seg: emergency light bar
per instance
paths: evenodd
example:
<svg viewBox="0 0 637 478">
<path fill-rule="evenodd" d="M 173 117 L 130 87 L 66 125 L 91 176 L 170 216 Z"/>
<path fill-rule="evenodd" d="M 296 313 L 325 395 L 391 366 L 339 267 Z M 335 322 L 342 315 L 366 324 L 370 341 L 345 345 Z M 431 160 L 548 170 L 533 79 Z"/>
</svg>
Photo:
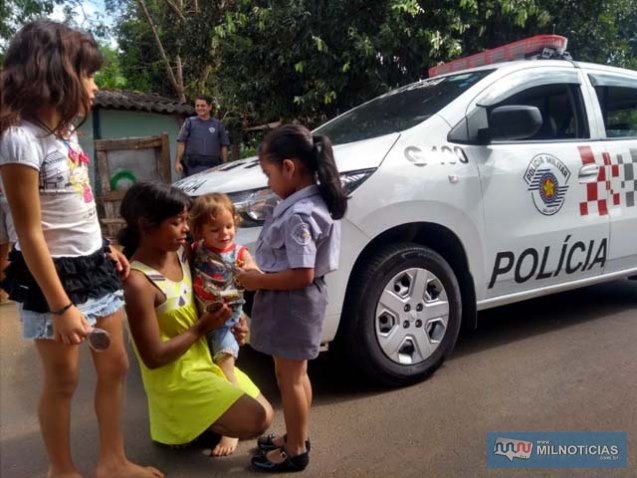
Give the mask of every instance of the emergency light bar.
<svg viewBox="0 0 637 478">
<path fill-rule="evenodd" d="M 564 55 L 567 45 L 567 38 L 557 35 L 539 35 L 521 40 L 496 48 L 488 50 L 466 57 L 458 59 L 433 67 L 428 70 L 429 77 L 432 77 L 452 72 L 505 61 L 521 60 L 535 55 L 539 55 L 549 58 Z M 570 55 L 566 58 L 570 59 Z"/>
</svg>

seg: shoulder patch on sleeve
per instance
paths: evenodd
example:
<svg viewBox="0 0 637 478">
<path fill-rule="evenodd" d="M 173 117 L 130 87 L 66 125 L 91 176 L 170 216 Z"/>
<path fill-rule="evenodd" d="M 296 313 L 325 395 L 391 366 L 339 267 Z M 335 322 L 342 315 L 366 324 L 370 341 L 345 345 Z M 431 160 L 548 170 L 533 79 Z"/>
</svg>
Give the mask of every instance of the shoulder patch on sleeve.
<svg viewBox="0 0 637 478">
<path fill-rule="evenodd" d="M 306 245 L 310 243 L 311 239 L 311 235 L 309 223 L 301 222 L 296 225 L 292 231 L 292 237 L 294 241 L 300 245 Z"/>
</svg>

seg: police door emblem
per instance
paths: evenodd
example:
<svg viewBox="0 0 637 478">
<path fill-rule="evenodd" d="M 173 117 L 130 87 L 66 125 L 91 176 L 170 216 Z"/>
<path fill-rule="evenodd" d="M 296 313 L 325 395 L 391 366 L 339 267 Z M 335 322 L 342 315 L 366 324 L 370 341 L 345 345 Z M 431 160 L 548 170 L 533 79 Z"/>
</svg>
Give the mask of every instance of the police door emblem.
<svg viewBox="0 0 637 478">
<path fill-rule="evenodd" d="M 544 215 L 550 216 L 556 214 L 562 207 L 569 187 L 568 184 L 571 174 L 569 170 L 563 162 L 550 154 L 543 153 L 535 156 L 530 162 L 524 175 L 524 180 L 528 186 L 528 191 L 531 191 L 532 200 L 537 210 Z"/>
</svg>

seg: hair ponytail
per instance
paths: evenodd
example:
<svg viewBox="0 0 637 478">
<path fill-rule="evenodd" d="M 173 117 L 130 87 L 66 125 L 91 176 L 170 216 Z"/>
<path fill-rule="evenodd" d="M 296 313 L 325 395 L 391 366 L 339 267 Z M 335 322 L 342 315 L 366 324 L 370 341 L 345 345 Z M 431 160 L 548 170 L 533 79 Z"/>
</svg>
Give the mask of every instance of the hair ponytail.
<svg viewBox="0 0 637 478">
<path fill-rule="evenodd" d="M 117 236 L 117 240 L 119 244 L 123 247 L 123 252 L 126 257 L 130 259 L 138 247 L 140 240 L 140 236 L 139 227 L 125 226 L 118 232 Z"/>
<path fill-rule="evenodd" d="M 304 169 L 318 181 L 319 190 L 333 219 L 341 219 L 345 214 L 347 207 L 347 195 L 341 184 L 339 173 L 334 159 L 331 141 L 325 136 L 313 136 L 308 129 L 301 125 L 289 124 L 280 127 L 267 134 L 262 143 L 259 154 L 264 156 L 270 161 L 280 165 L 286 158 L 295 158 L 300 161 Z"/>
<path fill-rule="evenodd" d="M 315 159 L 316 169 L 319 182 L 318 186 L 322 196 L 326 203 L 333 219 L 340 219 L 345 215 L 347 208 L 347 195 L 343 188 L 333 154 L 332 144 L 328 137 L 322 135 L 318 136 L 313 136 L 313 151 Z"/>
</svg>

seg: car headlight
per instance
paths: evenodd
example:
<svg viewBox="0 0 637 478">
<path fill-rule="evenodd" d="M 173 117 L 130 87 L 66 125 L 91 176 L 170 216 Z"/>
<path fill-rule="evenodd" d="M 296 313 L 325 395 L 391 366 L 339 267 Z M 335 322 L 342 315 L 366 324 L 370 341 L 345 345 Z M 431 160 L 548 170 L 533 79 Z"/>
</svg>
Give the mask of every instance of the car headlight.
<svg viewBox="0 0 637 478">
<path fill-rule="evenodd" d="M 269 188 L 258 189 L 228 194 L 242 220 L 241 227 L 256 227 L 262 225 L 269 211 L 275 207 L 279 200 L 278 196 L 272 192 Z"/>
<path fill-rule="evenodd" d="M 377 168 L 368 168 L 370 169 L 365 169 L 343 173 L 340 176 L 343 187 L 349 195 L 363 183 Z"/>
<path fill-rule="evenodd" d="M 232 193 L 228 194 L 242 220 L 241 227 L 257 227 L 263 225 L 268 212 L 272 210 L 281 199 L 268 188 L 257 189 Z M 367 169 L 347 172 L 340 175 L 342 184 L 348 195 L 361 185 L 377 168 Z"/>
</svg>

